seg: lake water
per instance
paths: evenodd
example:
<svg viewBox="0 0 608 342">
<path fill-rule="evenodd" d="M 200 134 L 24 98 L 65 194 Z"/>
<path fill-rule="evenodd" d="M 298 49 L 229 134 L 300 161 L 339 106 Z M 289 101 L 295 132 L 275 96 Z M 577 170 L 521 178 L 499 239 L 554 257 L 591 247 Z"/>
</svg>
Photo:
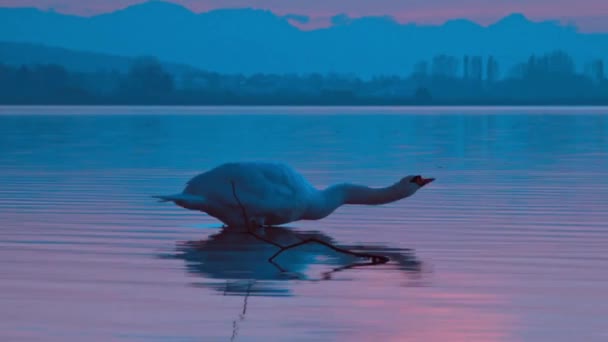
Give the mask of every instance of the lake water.
<svg viewBox="0 0 608 342">
<path fill-rule="evenodd" d="M 473 108 L 452 109 L 346 108 L 142 108 L 1 108 L 0 114 L 0 340 L 9 341 L 439 341 L 608 341 L 608 109 L 560 108 L 509 109 Z M 266 236 L 284 245 L 312 236 L 344 247 L 387 255 L 392 259 L 387 265 L 345 268 L 356 260 L 312 244 L 282 253 L 276 266 L 266 261 L 277 249 L 245 233 L 223 230 L 218 222 L 203 214 L 156 202 L 150 195 L 179 192 L 190 177 L 228 160 L 274 160 L 291 164 L 319 187 L 346 181 L 375 186 L 386 186 L 411 173 L 438 179 L 408 199 L 380 207 L 345 206 L 323 221 L 293 223 L 288 228 L 267 229 Z"/>
</svg>

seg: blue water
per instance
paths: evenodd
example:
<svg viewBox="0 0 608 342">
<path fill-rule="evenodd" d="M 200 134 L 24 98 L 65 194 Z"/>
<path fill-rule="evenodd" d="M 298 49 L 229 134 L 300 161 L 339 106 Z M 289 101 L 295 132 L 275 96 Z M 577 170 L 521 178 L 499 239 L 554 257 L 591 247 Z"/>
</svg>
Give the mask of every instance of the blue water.
<svg viewBox="0 0 608 342">
<path fill-rule="evenodd" d="M 366 341 L 607 341 L 608 290 L 608 109 L 570 108 L 411 108 L 93 108 L 2 107 L 0 117 L 0 341 L 108 341 L 347 340 Z M 286 227 L 267 230 L 267 237 L 283 245 L 314 237 L 350 249 L 388 255 L 392 261 L 385 265 L 349 267 L 356 260 L 313 244 L 284 252 L 275 265 L 266 261 L 277 249 L 246 234 L 222 229 L 220 223 L 203 214 L 156 202 L 149 195 L 179 192 L 190 177 L 224 162 L 242 160 L 269 160 L 287 162 L 320 187 L 345 181 L 375 186 L 387 185 L 410 173 L 438 179 L 407 200 L 379 207 L 346 206 L 320 222 L 296 222 Z"/>
</svg>

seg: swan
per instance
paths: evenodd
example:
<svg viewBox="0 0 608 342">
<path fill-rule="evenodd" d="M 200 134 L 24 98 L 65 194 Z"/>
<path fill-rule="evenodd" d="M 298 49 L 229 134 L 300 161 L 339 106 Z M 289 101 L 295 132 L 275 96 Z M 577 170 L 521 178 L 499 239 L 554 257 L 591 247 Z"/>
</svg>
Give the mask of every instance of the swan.
<svg viewBox="0 0 608 342">
<path fill-rule="evenodd" d="M 152 196 L 163 202 L 173 202 L 177 205 L 186 209 L 204 212 L 230 227 L 251 224 L 255 226 L 275 226 L 301 220 L 319 220 L 326 217 L 343 205 L 379 205 L 393 202 L 409 197 L 435 179 L 414 175 L 406 176 L 390 186 L 377 188 L 347 183 L 337 184 L 322 190 L 317 189 L 302 175 L 287 165 L 281 163 L 261 162 L 235 162 L 223 164 L 190 179 L 181 194 Z M 246 216 L 250 222 L 244 222 L 243 208 L 246 209 Z"/>
</svg>

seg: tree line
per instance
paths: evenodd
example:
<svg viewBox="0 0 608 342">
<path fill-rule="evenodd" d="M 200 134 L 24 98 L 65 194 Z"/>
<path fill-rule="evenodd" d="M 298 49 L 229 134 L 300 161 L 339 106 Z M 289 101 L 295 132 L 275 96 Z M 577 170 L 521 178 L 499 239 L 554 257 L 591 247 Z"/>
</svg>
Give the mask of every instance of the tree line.
<svg viewBox="0 0 608 342">
<path fill-rule="evenodd" d="M 602 60 L 589 61 L 582 71 L 578 71 L 572 57 L 560 50 L 538 56 L 531 56 L 503 74 L 495 57 L 437 55 L 430 60 L 417 63 L 409 76 L 379 76 L 367 79 L 347 74 L 279 74 L 228 75 L 194 69 L 178 74 L 170 74 L 157 59 L 147 57 L 136 59 L 128 71 L 122 73 L 117 71 L 81 72 L 71 71 L 60 65 L 33 65 L 11 66 L 0 63 L 0 104 L 23 104 L 162 105 L 460 105 L 511 105 L 608 104 L 608 85 Z"/>
</svg>

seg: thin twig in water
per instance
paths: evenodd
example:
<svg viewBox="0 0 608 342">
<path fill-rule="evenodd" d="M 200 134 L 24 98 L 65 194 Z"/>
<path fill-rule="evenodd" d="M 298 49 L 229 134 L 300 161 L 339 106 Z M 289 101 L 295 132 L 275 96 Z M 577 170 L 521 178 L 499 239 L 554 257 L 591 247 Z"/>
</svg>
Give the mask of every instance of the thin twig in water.
<svg viewBox="0 0 608 342">
<path fill-rule="evenodd" d="M 247 309 L 248 299 L 251 291 L 252 283 L 253 282 L 249 282 L 244 302 L 242 313 L 240 317 L 241 320 L 244 320 Z"/>
<path fill-rule="evenodd" d="M 308 238 L 308 239 L 283 247 L 272 256 L 269 259 L 271 262 L 282 253 L 287 250 L 304 245 L 310 243 L 317 243 L 325 246 L 337 252 L 358 257 L 367 258 L 371 259 L 373 264 L 382 264 L 388 262 L 389 258 L 385 256 L 378 255 L 366 253 L 361 253 L 352 251 L 338 247 L 319 239 L 315 238 Z"/>
<path fill-rule="evenodd" d="M 247 228 L 247 232 L 259 240 L 273 245 L 279 248 L 283 248 L 281 245 L 271 240 L 265 238 L 261 236 L 255 232 L 256 227 L 250 222 L 246 209 L 240 200 L 236 193 L 236 189 L 234 181 L 231 181 L 233 195 L 238 204 L 241 209 L 245 225 Z"/>
<path fill-rule="evenodd" d="M 323 280 L 330 280 L 333 274 L 346 270 L 356 268 L 360 268 L 377 265 L 382 263 L 372 262 L 368 262 L 364 263 L 355 263 L 335 268 L 329 271 L 323 273 Z"/>
<path fill-rule="evenodd" d="M 240 200 L 236 192 L 236 187 L 234 181 L 231 181 L 232 191 L 234 197 L 241 209 L 245 224 L 250 234 L 259 240 L 274 245 L 280 249 L 267 260 L 281 270 L 280 271 L 285 272 L 285 270 L 276 263 L 275 264 L 274 259 L 287 250 L 311 243 L 315 243 L 323 245 L 337 252 L 358 257 L 371 259 L 370 265 L 382 264 L 387 263 L 390 259 L 385 256 L 366 253 L 361 253 L 352 251 L 332 245 L 332 244 L 316 238 L 309 238 L 287 246 L 283 246 L 271 240 L 265 238 L 254 232 L 256 228 L 250 220 L 245 207 Z"/>
<path fill-rule="evenodd" d="M 234 181 L 231 181 L 232 191 L 234 197 L 237 202 L 237 203 L 241 209 L 244 221 L 246 227 L 249 227 L 250 222 L 249 219 L 246 209 L 240 200 L 236 193 L 236 189 Z"/>
<path fill-rule="evenodd" d="M 252 282 L 249 282 L 248 285 L 246 294 L 244 298 L 243 310 L 239 316 L 239 320 L 234 320 L 233 323 L 233 333 L 232 331 L 231 341 L 234 341 L 238 335 L 239 327 L 238 322 L 243 321 L 244 321 L 247 309 L 248 300 L 250 293 L 252 285 Z"/>
</svg>

